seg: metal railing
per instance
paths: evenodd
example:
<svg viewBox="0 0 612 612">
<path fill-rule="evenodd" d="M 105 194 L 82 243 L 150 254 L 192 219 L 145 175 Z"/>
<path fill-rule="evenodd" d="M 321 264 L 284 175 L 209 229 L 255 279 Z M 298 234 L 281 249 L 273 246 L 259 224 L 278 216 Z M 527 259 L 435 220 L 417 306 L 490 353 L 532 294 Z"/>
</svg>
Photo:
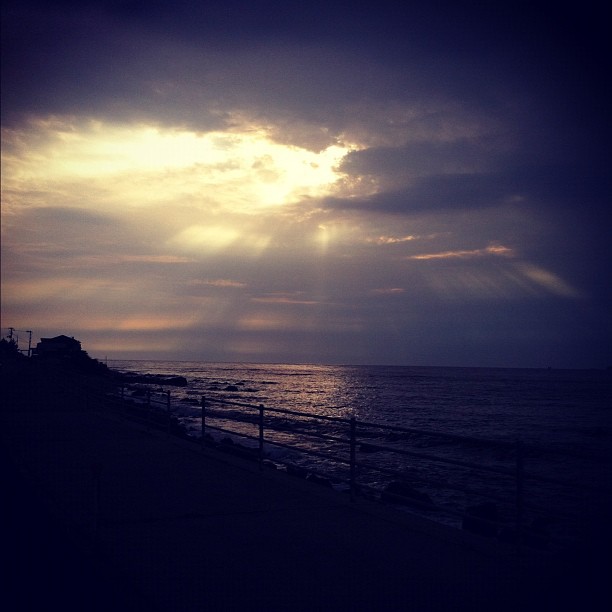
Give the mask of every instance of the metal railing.
<svg viewBox="0 0 612 612">
<path fill-rule="evenodd" d="M 612 497 L 612 490 L 602 490 L 601 485 L 569 480 L 546 473 L 538 473 L 536 468 L 546 455 L 560 453 L 515 441 L 491 440 L 397 426 L 279 408 L 212 397 L 200 398 L 201 417 L 200 445 L 210 445 L 258 462 L 261 470 L 267 465 L 348 492 L 353 501 L 366 497 L 401 506 L 407 510 L 472 531 L 517 543 L 525 543 L 544 548 L 572 540 L 581 520 L 581 504 L 591 495 Z M 141 390 L 139 397 L 132 399 L 130 416 L 151 427 L 172 432 L 182 432 L 170 391 Z M 125 413 L 127 399 L 123 388 L 115 400 Z M 562 453 L 566 457 L 582 460 L 596 460 L 581 453 Z M 548 524 L 558 527 L 549 532 Z"/>
<path fill-rule="evenodd" d="M 208 444 L 210 431 L 255 441 L 255 447 L 245 450 L 238 445 L 239 452 L 257 460 L 262 469 L 266 461 L 284 465 L 288 472 L 348 490 L 352 500 L 365 496 L 406 508 L 484 535 L 493 535 L 510 542 L 525 543 L 544 548 L 550 546 L 558 533 L 557 543 L 575 538 L 587 493 L 612 497 L 612 490 L 602 490 L 600 485 L 567 480 L 550 474 L 537 473 L 537 465 L 548 455 L 560 453 L 515 441 L 491 440 L 375 423 L 349 418 L 334 417 L 221 399 L 202 397 L 202 444 Z M 300 462 L 276 457 L 269 451 L 273 447 L 285 449 L 312 460 Z M 561 453 L 566 457 L 595 462 L 595 457 L 577 453 Z M 436 501 L 436 492 L 445 491 L 443 497 L 455 497 L 455 504 Z M 437 440 L 437 452 L 428 452 L 427 440 Z M 229 450 L 236 450 L 237 444 L 227 444 Z M 470 460 L 470 454 L 481 455 Z"/>
</svg>

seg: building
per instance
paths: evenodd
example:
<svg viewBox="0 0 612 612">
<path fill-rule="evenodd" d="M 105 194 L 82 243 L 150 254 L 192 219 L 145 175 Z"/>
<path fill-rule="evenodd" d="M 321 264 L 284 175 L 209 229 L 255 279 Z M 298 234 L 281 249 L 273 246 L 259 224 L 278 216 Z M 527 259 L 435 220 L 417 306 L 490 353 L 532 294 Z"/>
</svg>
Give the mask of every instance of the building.
<svg viewBox="0 0 612 612">
<path fill-rule="evenodd" d="M 50 357 L 59 358 L 70 357 L 78 355 L 82 352 L 80 341 L 74 339 L 74 337 L 70 337 L 63 335 L 52 338 L 41 338 L 34 351 L 34 355 L 38 357 Z"/>
</svg>

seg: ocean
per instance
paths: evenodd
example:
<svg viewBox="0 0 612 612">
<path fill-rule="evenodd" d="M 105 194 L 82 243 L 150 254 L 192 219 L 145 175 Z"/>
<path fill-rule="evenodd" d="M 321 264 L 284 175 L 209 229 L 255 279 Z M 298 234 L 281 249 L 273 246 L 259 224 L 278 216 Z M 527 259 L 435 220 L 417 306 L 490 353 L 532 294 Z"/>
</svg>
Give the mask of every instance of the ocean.
<svg viewBox="0 0 612 612">
<path fill-rule="evenodd" d="M 348 465 L 332 461 L 333 456 L 347 457 L 348 450 L 338 440 L 348 435 L 348 418 L 357 420 L 358 482 L 376 497 L 393 481 L 402 481 L 428 497 L 435 510 L 409 506 L 405 509 L 459 527 L 466 508 L 493 499 L 499 506 L 500 517 L 509 517 L 516 509 L 517 441 L 520 445 L 522 517 L 527 523 L 551 524 L 560 539 L 579 538 L 606 519 L 612 497 L 612 370 L 583 370 L 260 364 L 178 361 L 108 361 L 113 370 L 186 377 L 187 387 L 167 387 L 171 392 L 173 412 L 192 436 L 201 436 L 201 396 L 211 408 L 206 424 L 234 430 L 236 435 L 207 430 L 218 440 L 229 437 L 233 442 L 255 447 L 258 441 L 242 438 L 240 433 L 257 437 L 256 406 L 324 417 L 320 420 L 271 412 L 266 413 L 266 458 L 280 465 L 289 464 L 329 478 L 335 488 L 346 487 Z M 314 454 L 305 456 L 293 449 L 301 446 Z M 480 471 L 479 465 L 499 472 Z"/>
</svg>

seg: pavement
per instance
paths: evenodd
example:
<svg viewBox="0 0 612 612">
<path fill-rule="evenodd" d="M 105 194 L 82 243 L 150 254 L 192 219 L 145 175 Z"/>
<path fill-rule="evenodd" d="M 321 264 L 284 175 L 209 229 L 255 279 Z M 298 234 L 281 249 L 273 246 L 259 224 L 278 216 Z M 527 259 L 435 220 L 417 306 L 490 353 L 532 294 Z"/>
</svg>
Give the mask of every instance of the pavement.
<svg viewBox="0 0 612 612">
<path fill-rule="evenodd" d="M 584 610 L 611 609 L 605 566 L 588 551 L 561 558 L 545 552 L 522 549 L 428 521 L 375 502 L 349 496 L 254 463 L 139 424 L 99 405 L 92 409 L 76 397 L 64 402 L 61 397 L 48 403 L 8 402 L 0 413 L 4 507 L 3 532 L 6 588 L 2 597 L 10 603 L 6 610 L 58 609 L 64 611 L 143 609 L 148 611 L 237 610 L 413 610 L 417 611 Z"/>
</svg>

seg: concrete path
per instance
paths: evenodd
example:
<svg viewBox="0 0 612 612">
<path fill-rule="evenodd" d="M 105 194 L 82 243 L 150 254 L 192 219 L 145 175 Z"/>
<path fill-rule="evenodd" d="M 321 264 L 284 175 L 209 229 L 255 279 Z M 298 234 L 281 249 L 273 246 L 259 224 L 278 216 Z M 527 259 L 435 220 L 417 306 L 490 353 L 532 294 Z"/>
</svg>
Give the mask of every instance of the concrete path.
<svg viewBox="0 0 612 612">
<path fill-rule="evenodd" d="M 24 406 L 11 407 L 0 412 L 9 518 L 2 523 L 8 531 L 13 607 L 4 609 L 37 610 L 40 598 L 50 609 L 75 610 L 343 610 L 489 611 L 518 610 L 608 609 L 610 601 L 594 564 L 567 566 L 549 555 L 516 550 L 364 500 L 352 503 L 347 496 L 269 469 L 260 472 L 257 465 L 139 425 L 104 410 L 68 409 L 59 402 L 43 411 Z"/>
</svg>

